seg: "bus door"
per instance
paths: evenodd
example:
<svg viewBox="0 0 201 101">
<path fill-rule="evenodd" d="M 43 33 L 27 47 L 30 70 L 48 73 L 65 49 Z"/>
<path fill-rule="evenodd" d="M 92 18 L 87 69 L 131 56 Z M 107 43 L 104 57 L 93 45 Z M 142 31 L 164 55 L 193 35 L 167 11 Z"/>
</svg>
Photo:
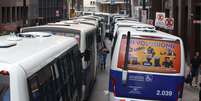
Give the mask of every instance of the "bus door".
<svg viewBox="0 0 201 101">
<path fill-rule="evenodd" d="M 122 97 L 140 99 L 154 100 L 171 101 L 176 101 L 182 94 L 184 80 L 184 76 L 175 75 L 180 73 L 181 63 L 181 52 L 180 41 L 174 40 L 175 41 L 165 40 L 155 37 L 156 38 L 137 37 L 131 37 L 129 41 L 129 46 L 126 57 L 127 39 L 126 35 L 122 37 L 120 48 L 119 56 L 118 60 L 117 67 L 123 70 L 121 71 L 111 70 L 110 75 L 110 91 L 114 92 L 114 95 L 118 97 Z M 127 66 L 125 70 L 125 62 L 127 62 Z"/>
</svg>

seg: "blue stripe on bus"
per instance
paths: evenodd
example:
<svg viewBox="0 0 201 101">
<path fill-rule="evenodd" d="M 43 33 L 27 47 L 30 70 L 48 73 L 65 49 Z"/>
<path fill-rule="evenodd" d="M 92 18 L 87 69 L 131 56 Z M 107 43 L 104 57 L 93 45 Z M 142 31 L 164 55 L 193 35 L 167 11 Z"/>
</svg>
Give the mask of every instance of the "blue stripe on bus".
<svg viewBox="0 0 201 101">
<path fill-rule="evenodd" d="M 127 82 L 126 85 L 122 83 L 122 73 L 121 71 L 117 71 L 111 70 L 110 72 L 109 91 L 112 92 L 113 92 L 114 87 L 112 85 L 112 79 L 116 82 L 115 89 L 115 95 L 118 97 L 124 97 L 140 99 L 154 100 L 171 101 L 176 101 L 178 97 L 181 97 L 183 89 L 184 79 L 184 77 L 180 76 L 167 76 L 157 75 L 138 73 L 129 73 L 127 78 Z"/>
</svg>

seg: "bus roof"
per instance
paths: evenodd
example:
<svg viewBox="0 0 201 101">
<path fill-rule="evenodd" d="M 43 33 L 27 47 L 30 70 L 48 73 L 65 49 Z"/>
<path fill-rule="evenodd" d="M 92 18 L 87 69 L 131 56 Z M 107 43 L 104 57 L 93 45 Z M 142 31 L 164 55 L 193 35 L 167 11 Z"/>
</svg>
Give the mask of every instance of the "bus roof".
<svg viewBox="0 0 201 101">
<path fill-rule="evenodd" d="M 39 70 L 53 60 L 58 56 L 70 48 L 76 45 L 78 43 L 77 42 L 74 38 L 58 36 L 50 35 L 52 36 L 46 37 L 37 37 L 33 38 L 27 37 L 20 37 L 20 38 L 22 40 L 14 41 L 10 41 L 12 42 L 15 42 L 16 44 L 15 46 L 0 48 L 0 67 L 5 67 L 5 64 L 10 65 L 16 65 L 21 67 L 26 72 L 28 76 L 32 75 L 33 73 Z M 8 40 L 10 37 L 15 37 L 8 35 L 4 36 L 2 36 L 0 37 L 0 41 L 5 42 L 10 42 Z M 12 69 L 8 67 L 7 70 L 12 70 Z M 31 33 L 35 33 L 37 32 L 33 32 Z M 19 38 L 19 37 L 14 36 L 18 38 Z"/>
<path fill-rule="evenodd" d="M 52 24 L 39 26 L 29 27 L 22 28 L 22 32 L 37 31 L 48 31 L 52 32 L 50 31 L 55 32 L 53 31 L 57 32 L 55 31 L 62 32 L 60 31 L 64 32 L 75 33 L 86 34 L 81 32 L 87 32 L 92 31 L 97 28 L 96 27 L 96 26 L 88 24 L 80 23 L 69 24 L 61 23 L 54 23 Z"/>
<path fill-rule="evenodd" d="M 169 38 L 177 40 L 176 39 L 182 40 L 178 37 L 167 33 L 160 31 L 152 29 L 156 32 L 150 32 L 142 31 L 138 31 L 134 28 L 130 27 L 119 27 L 117 32 L 119 33 L 117 34 L 126 34 L 129 30 L 131 32 L 131 36 L 134 35 L 141 35 L 152 36 L 156 36 Z"/>
</svg>

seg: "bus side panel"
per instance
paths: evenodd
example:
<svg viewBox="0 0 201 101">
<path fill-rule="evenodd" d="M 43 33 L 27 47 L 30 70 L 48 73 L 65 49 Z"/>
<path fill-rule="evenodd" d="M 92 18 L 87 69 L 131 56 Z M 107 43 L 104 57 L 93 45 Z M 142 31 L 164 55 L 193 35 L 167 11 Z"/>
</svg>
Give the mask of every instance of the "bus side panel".
<svg viewBox="0 0 201 101">
<path fill-rule="evenodd" d="M 114 95 L 118 97 L 125 97 L 139 99 L 155 100 L 170 101 L 175 101 L 179 98 L 177 97 L 181 97 L 183 91 L 184 77 L 178 76 L 166 76 L 149 74 L 133 73 L 128 73 L 127 80 L 126 84 L 123 84 L 122 81 L 122 73 L 121 71 L 117 71 L 111 70 L 110 73 L 110 80 L 109 91 L 111 92 L 115 91 Z M 114 86 L 115 84 L 115 88 Z"/>
</svg>

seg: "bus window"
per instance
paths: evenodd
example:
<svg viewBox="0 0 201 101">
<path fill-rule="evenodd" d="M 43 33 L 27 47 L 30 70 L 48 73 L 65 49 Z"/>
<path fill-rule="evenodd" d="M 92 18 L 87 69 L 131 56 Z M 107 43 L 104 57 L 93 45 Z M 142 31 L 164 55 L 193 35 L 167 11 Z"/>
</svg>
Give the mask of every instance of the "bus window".
<svg viewBox="0 0 201 101">
<path fill-rule="evenodd" d="M 69 66 L 68 62 L 69 63 L 67 58 L 65 57 L 69 55 L 67 54 L 66 54 L 60 58 L 59 59 L 57 62 L 57 65 L 59 73 L 59 78 L 60 76 L 59 81 L 60 81 L 58 85 L 59 85 L 57 89 L 59 93 L 59 95 L 61 95 L 63 100 L 66 101 L 68 101 L 70 97 L 69 93 L 70 95 L 69 88 L 70 90 L 69 83 L 69 77 L 68 70 Z"/>
<path fill-rule="evenodd" d="M 0 101 L 10 101 L 10 95 L 9 82 L 9 75 L 6 75 L 0 74 Z"/>
<path fill-rule="evenodd" d="M 178 41 L 174 41 L 160 40 L 152 39 L 138 38 L 132 37 L 130 41 L 129 54 L 127 58 L 128 58 L 128 68 L 129 70 L 140 71 L 150 72 L 167 73 L 178 73 L 180 72 L 181 60 L 181 53 L 180 42 Z M 126 43 L 126 36 L 123 36 L 121 43 L 118 62 L 118 68 L 123 68 L 124 64 L 125 57 Z"/>
<path fill-rule="evenodd" d="M 31 78 L 29 81 L 30 88 L 31 92 L 30 92 L 32 96 L 31 95 L 32 101 L 54 101 L 53 96 L 53 92 L 54 94 L 52 87 L 53 89 L 52 80 L 52 72 L 50 66 L 48 66 L 44 68 L 38 72 L 32 77 Z"/>
</svg>

